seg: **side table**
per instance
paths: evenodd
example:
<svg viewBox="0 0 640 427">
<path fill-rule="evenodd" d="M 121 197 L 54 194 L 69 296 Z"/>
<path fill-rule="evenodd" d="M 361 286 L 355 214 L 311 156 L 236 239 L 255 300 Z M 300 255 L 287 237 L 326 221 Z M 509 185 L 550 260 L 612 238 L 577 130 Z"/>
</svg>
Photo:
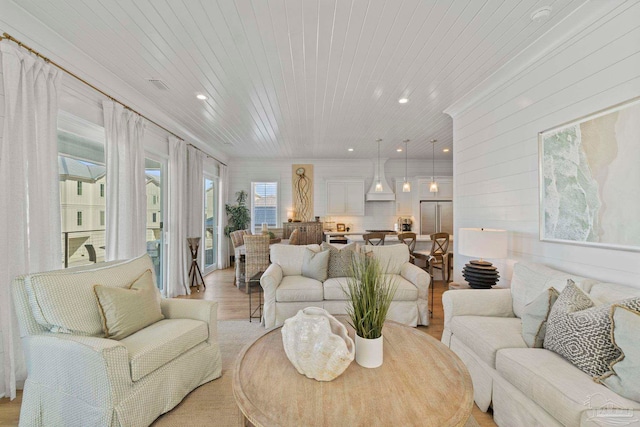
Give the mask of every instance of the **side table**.
<svg viewBox="0 0 640 427">
<path fill-rule="evenodd" d="M 255 318 L 262 320 L 262 306 L 263 308 L 262 295 L 263 291 L 260 284 L 260 280 L 264 272 L 260 271 L 251 277 L 248 282 L 247 291 L 249 295 L 249 314 L 250 312 L 249 320 L 250 322 Z M 259 305 L 255 308 L 252 307 L 252 295 L 256 290 L 259 295 Z M 259 312 L 259 316 L 255 316 L 255 312 Z"/>
</svg>

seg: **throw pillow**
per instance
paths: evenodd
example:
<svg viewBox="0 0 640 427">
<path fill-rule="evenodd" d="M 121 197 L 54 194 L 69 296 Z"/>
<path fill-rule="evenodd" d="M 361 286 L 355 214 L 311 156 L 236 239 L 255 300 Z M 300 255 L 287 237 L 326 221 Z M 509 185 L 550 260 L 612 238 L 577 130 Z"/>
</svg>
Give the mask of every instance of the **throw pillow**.
<svg viewBox="0 0 640 427">
<path fill-rule="evenodd" d="M 351 265 L 353 254 L 356 250 L 356 243 L 351 243 L 346 245 L 340 249 L 323 241 L 322 246 L 322 250 L 328 250 L 330 254 L 328 268 L 328 278 L 346 277 L 351 276 Z"/>
<path fill-rule="evenodd" d="M 640 311 L 630 309 L 614 303 L 612 309 L 611 316 L 613 331 L 613 342 L 615 346 L 621 353 L 619 357 L 610 365 L 611 371 L 606 374 L 602 377 L 596 380 L 605 385 L 616 393 L 632 400 L 640 402 L 640 344 L 638 341 L 638 332 L 640 329 Z"/>
<path fill-rule="evenodd" d="M 547 320 L 551 310 L 559 295 L 558 291 L 552 287 L 547 289 L 531 302 L 525 306 L 521 319 L 522 323 L 522 330 L 523 338 L 529 348 L 542 348 L 546 330 Z"/>
<path fill-rule="evenodd" d="M 122 339 L 164 318 L 161 310 L 159 293 L 153 280 L 151 270 L 147 270 L 127 288 L 109 287 L 97 284 L 94 289 L 100 309 L 105 337 L 117 340 Z"/>
<path fill-rule="evenodd" d="M 327 270 L 329 261 L 330 253 L 329 251 L 325 250 L 319 252 L 315 252 L 308 248 L 305 248 L 302 266 L 302 276 L 318 280 L 322 282 L 327 279 Z"/>
<path fill-rule="evenodd" d="M 620 355 L 620 350 L 615 347 L 611 338 L 612 327 L 609 314 L 612 304 L 605 304 L 594 307 L 592 300 L 576 286 L 573 281 L 569 281 L 552 308 L 547 323 L 547 328 L 544 343 L 544 347 L 559 354 L 581 370 L 593 377 L 600 377 L 609 371 L 609 364 L 617 359 Z M 640 297 L 625 299 L 617 304 L 640 311 Z"/>
<path fill-rule="evenodd" d="M 296 229 L 294 229 L 290 235 L 289 240 L 289 244 L 292 245 L 299 245 L 300 243 L 300 238 L 299 231 L 296 227 Z"/>
</svg>

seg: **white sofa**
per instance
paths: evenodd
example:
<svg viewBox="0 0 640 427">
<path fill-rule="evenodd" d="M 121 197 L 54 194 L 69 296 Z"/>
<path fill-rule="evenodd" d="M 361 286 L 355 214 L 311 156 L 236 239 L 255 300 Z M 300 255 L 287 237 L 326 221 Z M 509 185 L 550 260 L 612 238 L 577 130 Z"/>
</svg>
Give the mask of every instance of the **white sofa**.
<svg viewBox="0 0 640 427">
<path fill-rule="evenodd" d="M 346 314 L 346 310 L 348 297 L 342 289 L 347 289 L 347 277 L 329 278 L 323 282 L 302 276 L 303 255 L 306 247 L 316 252 L 322 250 L 319 245 L 272 245 L 270 250 L 271 264 L 260 279 L 264 294 L 264 323 L 267 328 L 282 325 L 286 319 L 295 315 L 300 309 L 311 306 L 323 308 L 333 314 Z M 410 257 L 408 247 L 403 244 L 385 246 L 363 246 L 361 251 L 371 252 L 385 270 L 385 274 L 389 274 L 398 287 L 393 301 L 386 318 L 412 326 L 429 325 L 428 294 L 430 279 L 425 271 L 409 262 Z"/>
<path fill-rule="evenodd" d="M 151 259 L 145 255 L 132 260 L 98 264 L 86 267 L 26 275 L 13 280 L 12 289 L 26 360 L 28 376 L 25 384 L 20 419 L 21 426 L 148 426 L 160 415 L 172 409 L 193 389 L 221 375 L 221 360 L 217 337 L 217 302 L 197 300 L 167 299 L 161 300 L 161 311 L 165 318 L 118 341 L 104 338 L 98 304 L 92 287 L 96 284 L 124 288 L 148 270 L 154 271 Z M 52 324 L 62 325 L 74 333 L 51 332 Z"/>
<path fill-rule="evenodd" d="M 634 421 L 640 424 L 640 403 L 622 397 L 600 384 L 559 355 L 543 348 L 528 348 L 522 336 L 521 317 L 525 306 L 550 286 L 561 292 L 570 278 L 596 302 L 605 303 L 640 295 L 640 289 L 616 284 L 602 283 L 532 263 L 516 263 L 510 289 L 474 290 L 454 290 L 443 293 L 444 320 L 443 343 L 448 346 L 464 361 L 472 377 L 475 402 L 485 412 L 491 404 L 495 423 L 501 426 L 575 426 L 620 425 L 607 423 L 613 421 Z M 624 409 L 617 417 L 610 410 L 611 406 Z"/>
</svg>

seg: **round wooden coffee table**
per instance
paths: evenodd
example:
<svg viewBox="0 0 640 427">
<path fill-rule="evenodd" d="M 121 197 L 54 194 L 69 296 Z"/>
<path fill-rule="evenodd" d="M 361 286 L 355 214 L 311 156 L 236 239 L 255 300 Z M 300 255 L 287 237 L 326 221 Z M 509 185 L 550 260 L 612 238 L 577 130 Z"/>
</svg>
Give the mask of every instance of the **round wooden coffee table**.
<svg viewBox="0 0 640 427">
<path fill-rule="evenodd" d="M 280 328 L 272 330 L 245 347 L 237 359 L 233 374 L 233 390 L 235 399 L 244 416 L 255 426 L 341 426 L 345 425 L 378 426 L 464 426 L 471 414 L 473 402 L 473 390 L 470 375 L 461 360 L 444 345 L 424 332 L 387 320 L 384 329 L 384 361 L 381 367 L 373 369 L 362 368 L 354 361 L 341 376 L 329 382 L 320 382 L 300 375 L 285 355 Z M 339 316 L 340 320 L 346 324 L 346 319 Z M 354 331 L 348 326 L 352 338 Z"/>
</svg>

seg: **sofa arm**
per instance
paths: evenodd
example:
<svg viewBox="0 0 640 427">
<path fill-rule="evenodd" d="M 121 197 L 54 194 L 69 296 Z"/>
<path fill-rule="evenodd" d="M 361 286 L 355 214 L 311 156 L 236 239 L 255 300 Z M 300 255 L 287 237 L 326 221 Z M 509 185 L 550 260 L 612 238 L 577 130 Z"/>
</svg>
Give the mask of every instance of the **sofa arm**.
<svg viewBox="0 0 640 427">
<path fill-rule="evenodd" d="M 430 278 L 429 274 L 422 269 L 413 264 L 408 262 L 402 265 L 401 272 L 401 276 L 416 286 L 418 290 L 418 298 L 426 300 L 428 299 L 428 295 L 430 283 Z"/>
<path fill-rule="evenodd" d="M 213 301 L 171 298 L 161 299 L 161 308 L 164 316 L 169 319 L 190 319 L 203 321 L 208 325 L 209 335 L 207 342 L 212 343 L 217 343 L 218 339 L 217 330 L 217 313 L 218 303 Z"/>
<path fill-rule="evenodd" d="M 46 386 L 57 393 L 75 396 L 95 407 L 102 407 L 107 402 L 112 402 L 114 407 L 124 398 L 133 384 L 131 378 L 128 351 L 124 345 L 115 340 L 66 334 L 27 335 L 23 340 L 28 372 L 27 382 Z"/>
<path fill-rule="evenodd" d="M 444 314 L 444 328 L 449 329 L 450 322 L 454 316 L 462 316 L 466 315 L 477 316 L 506 317 L 515 317 L 512 307 L 511 289 L 494 289 L 490 290 L 480 289 L 465 289 L 463 290 L 451 290 L 444 292 L 442 298 Z"/>
<path fill-rule="evenodd" d="M 261 277 L 260 282 L 264 295 L 263 316 L 265 327 L 268 328 L 275 326 L 276 317 L 275 309 L 276 299 L 276 291 L 283 278 L 282 268 L 278 264 L 272 263 L 267 269 Z"/>
</svg>

